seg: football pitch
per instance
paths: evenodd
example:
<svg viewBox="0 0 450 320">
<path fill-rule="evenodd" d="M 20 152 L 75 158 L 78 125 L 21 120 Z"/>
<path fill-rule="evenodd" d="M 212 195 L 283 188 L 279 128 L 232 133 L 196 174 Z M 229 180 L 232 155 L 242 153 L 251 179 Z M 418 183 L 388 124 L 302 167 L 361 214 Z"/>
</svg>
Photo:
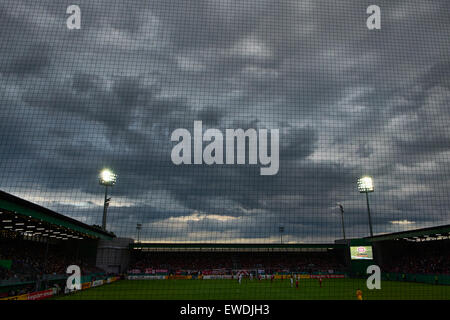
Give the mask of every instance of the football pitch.
<svg viewBox="0 0 450 320">
<path fill-rule="evenodd" d="M 450 286 L 394 281 L 382 281 L 380 290 L 368 290 L 364 279 L 328 279 L 324 280 L 321 288 L 317 280 L 309 279 L 300 280 L 299 288 L 291 287 L 289 280 L 275 280 L 271 282 L 267 280 L 243 280 L 241 284 L 234 280 L 122 280 L 99 287 L 93 288 L 67 295 L 53 298 L 54 299 L 85 300 L 356 300 L 356 292 L 358 288 L 363 290 L 363 300 L 450 300 Z"/>
</svg>

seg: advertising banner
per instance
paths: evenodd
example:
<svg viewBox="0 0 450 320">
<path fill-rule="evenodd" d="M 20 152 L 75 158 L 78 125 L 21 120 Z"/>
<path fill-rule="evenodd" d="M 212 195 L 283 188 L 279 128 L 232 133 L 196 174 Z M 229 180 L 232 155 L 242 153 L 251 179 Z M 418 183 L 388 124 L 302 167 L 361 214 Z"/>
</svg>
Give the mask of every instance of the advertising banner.
<svg viewBox="0 0 450 320">
<path fill-rule="evenodd" d="M 104 281 L 102 280 L 96 280 L 92 282 L 91 286 L 94 287 L 103 285 Z"/>
<path fill-rule="evenodd" d="M 21 295 L 9 297 L 0 299 L 1 300 L 28 300 L 28 294 L 23 294 L 25 295 Z"/>
<path fill-rule="evenodd" d="M 189 275 L 188 276 L 184 275 L 173 275 L 166 277 L 169 279 L 174 279 L 183 280 L 190 279 L 193 277 Z"/>
<path fill-rule="evenodd" d="M 166 269 L 155 269 L 155 273 L 159 274 L 160 273 L 168 273 L 168 270 Z"/>
<path fill-rule="evenodd" d="M 330 279 L 345 278 L 345 275 L 339 274 L 335 274 L 333 275 L 310 275 L 310 278 L 313 279 L 323 278 Z"/>
<path fill-rule="evenodd" d="M 36 292 L 28 294 L 28 300 L 40 300 L 53 296 L 53 289 L 48 289 L 48 290 Z"/>
<path fill-rule="evenodd" d="M 231 275 L 207 275 L 203 276 L 203 279 L 233 279 L 233 276 Z"/>
<path fill-rule="evenodd" d="M 130 275 L 126 278 L 129 280 L 162 280 L 166 278 L 166 276 L 162 275 Z"/>
<path fill-rule="evenodd" d="M 82 286 L 82 290 L 87 289 L 91 287 L 91 283 L 89 282 L 85 282 L 87 283 L 82 283 L 81 288 Z"/>
<path fill-rule="evenodd" d="M 137 269 L 132 269 L 131 271 L 130 269 L 128 273 L 131 274 L 140 274 L 141 272 L 141 270 Z"/>
</svg>

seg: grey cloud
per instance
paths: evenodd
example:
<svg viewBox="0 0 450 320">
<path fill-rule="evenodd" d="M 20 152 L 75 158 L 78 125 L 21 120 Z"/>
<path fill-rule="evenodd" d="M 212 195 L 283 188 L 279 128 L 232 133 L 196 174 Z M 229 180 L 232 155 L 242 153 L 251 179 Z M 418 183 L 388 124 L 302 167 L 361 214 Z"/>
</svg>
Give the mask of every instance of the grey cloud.
<svg viewBox="0 0 450 320">
<path fill-rule="evenodd" d="M 423 225 L 448 222 L 448 198 L 443 191 L 450 174 L 448 154 L 450 144 L 448 99 L 449 5 L 446 1 L 396 3 L 382 1 L 383 18 L 381 32 L 370 32 L 365 27 L 366 9 L 370 2 L 289 1 L 281 3 L 269 1 L 142 1 L 82 1 L 82 30 L 70 31 L 65 28 L 65 5 L 48 1 L 34 2 L 6 1 L 0 5 L 0 112 L 1 188 L 7 191 L 26 190 L 32 197 L 61 192 L 74 203 L 83 202 L 86 195 L 102 198 L 102 191 L 96 179 L 99 169 L 107 165 L 117 171 L 120 179 L 112 191 L 114 201 L 128 201 L 131 206 L 111 207 L 111 227 L 121 235 L 134 235 L 136 222 L 147 225 L 142 235 L 150 239 L 260 239 L 276 239 L 278 224 L 286 224 L 286 235 L 304 241 L 331 241 L 341 234 L 333 208 L 337 201 L 344 202 L 349 233 L 355 236 L 367 235 L 365 203 L 355 188 L 356 179 L 363 174 L 373 174 L 377 188 L 372 198 L 376 233 L 404 227 L 394 226 L 389 221 L 404 219 Z M 205 128 L 280 128 L 280 171 L 276 176 L 263 177 L 256 166 L 174 166 L 170 160 L 170 133 L 177 128 L 192 129 L 194 120 L 202 120 Z M 100 208 L 92 202 L 83 207 L 50 202 L 48 206 L 92 223 L 98 223 Z M 187 219 L 195 212 L 206 215 L 200 222 Z M 237 219 L 221 221 L 207 215 L 229 216 Z M 188 223 L 172 218 L 185 217 Z"/>
</svg>

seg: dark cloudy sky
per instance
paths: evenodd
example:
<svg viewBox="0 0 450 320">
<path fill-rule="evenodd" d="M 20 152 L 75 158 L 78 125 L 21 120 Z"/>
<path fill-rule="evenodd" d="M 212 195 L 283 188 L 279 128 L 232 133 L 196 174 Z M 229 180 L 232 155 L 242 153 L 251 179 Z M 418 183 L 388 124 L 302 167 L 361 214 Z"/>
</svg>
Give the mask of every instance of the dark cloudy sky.
<svg viewBox="0 0 450 320">
<path fill-rule="evenodd" d="M 350 237 L 367 236 L 368 228 L 364 195 L 357 193 L 356 180 L 365 173 L 374 176 L 376 191 L 370 195 L 375 234 L 450 223 L 450 1 L 303 1 L 233 0 L 51 1 L 1 0 L 0 7 L 0 188 L 90 224 L 101 224 L 103 190 L 97 179 L 98 171 L 107 165 L 119 175 L 109 213 L 109 228 L 121 236 L 135 236 L 136 223 L 143 223 L 142 239 L 153 241 L 278 242 L 278 226 L 285 226 L 284 239 L 289 242 L 325 242 L 341 237 L 340 217 L 335 203 L 343 202 L 347 232 Z M 176 166 L 172 164 L 170 133 L 177 128 L 193 129 L 193 120 L 202 120 L 205 128 L 278 128 L 280 132 L 280 170 L 276 176 L 259 176 L 259 166 Z M 381 30 L 369 31 L 366 26 L 366 8 L 372 4 L 380 5 L 382 14 Z M 81 9 L 81 30 L 68 30 L 66 26 L 66 7 L 77 3 Z"/>
</svg>

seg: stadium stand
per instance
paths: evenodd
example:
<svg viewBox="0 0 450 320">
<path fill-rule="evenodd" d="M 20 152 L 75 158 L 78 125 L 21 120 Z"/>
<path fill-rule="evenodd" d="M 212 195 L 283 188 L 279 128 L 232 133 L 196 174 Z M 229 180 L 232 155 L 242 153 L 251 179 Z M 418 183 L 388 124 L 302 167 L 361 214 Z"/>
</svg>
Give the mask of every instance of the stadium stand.
<svg viewBox="0 0 450 320">
<path fill-rule="evenodd" d="M 419 233 L 413 237 L 409 236 L 405 237 L 401 234 L 394 240 L 386 240 L 374 242 L 380 253 L 378 260 L 384 272 L 395 273 L 418 274 L 450 274 L 450 241 L 447 236 L 442 236 L 441 231 L 433 229 L 415 230 Z M 438 235 L 434 236 L 435 232 Z M 392 237 L 394 233 L 389 236 Z"/>
<path fill-rule="evenodd" d="M 417 229 L 401 232 L 385 234 L 365 239 L 370 241 L 374 249 L 375 255 L 375 261 L 380 267 L 382 271 L 382 278 L 388 280 L 398 280 L 429 283 L 436 284 L 450 284 L 450 225 L 444 225 L 440 226 Z"/>
<path fill-rule="evenodd" d="M 27 280 L 31 280 L 40 275 L 48 274 L 55 275 L 61 275 L 65 274 L 67 266 L 75 264 L 80 266 L 83 274 L 100 273 L 104 273 L 105 271 L 94 266 L 95 261 L 89 261 L 90 259 L 83 259 L 84 257 L 77 254 L 76 249 L 69 250 L 65 245 L 59 244 L 55 244 L 49 245 L 48 251 L 45 243 L 27 240 L 14 240 L 4 239 L 0 245 L 0 260 L 7 260 L 11 261 L 11 267 L 8 269 L 4 268 L 0 280 L 9 280 L 14 279 Z"/>
<path fill-rule="evenodd" d="M 153 244 L 135 244 L 131 259 L 130 269 L 135 273 L 146 273 L 146 270 L 167 270 L 169 274 L 209 273 L 220 270 L 221 274 L 229 275 L 244 270 L 248 272 L 271 274 L 302 273 L 306 274 L 327 273 L 345 273 L 348 269 L 344 253 L 345 247 L 332 245 L 328 248 L 323 246 L 305 245 L 301 246 L 291 245 L 280 245 L 272 246 L 268 244 L 250 245 L 229 245 L 219 244 L 215 245 L 197 244 L 188 244 L 173 246 L 168 246 Z M 203 251 L 194 251 L 199 249 Z"/>
</svg>

